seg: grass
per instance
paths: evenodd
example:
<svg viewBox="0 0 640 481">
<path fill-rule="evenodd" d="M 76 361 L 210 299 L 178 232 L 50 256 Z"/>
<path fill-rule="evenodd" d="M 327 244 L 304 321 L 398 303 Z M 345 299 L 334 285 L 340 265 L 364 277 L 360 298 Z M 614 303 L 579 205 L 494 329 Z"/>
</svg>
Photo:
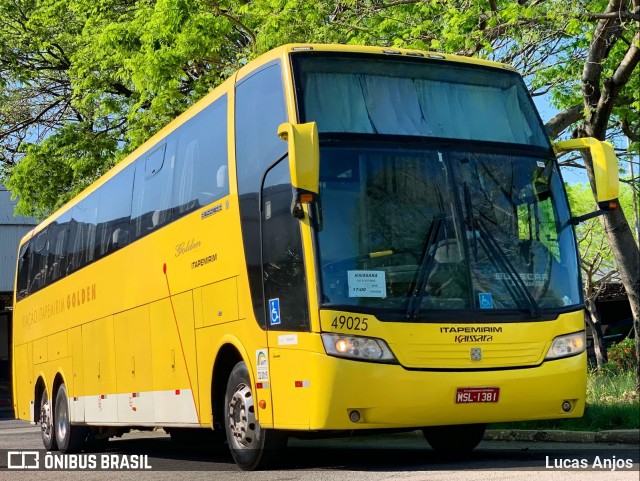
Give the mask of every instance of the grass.
<svg viewBox="0 0 640 481">
<path fill-rule="evenodd" d="M 499 429 L 569 430 L 586 431 L 597 431 L 617 429 L 640 429 L 640 399 L 635 391 L 635 371 L 625 371 L 617 373 L 600 373 L 593 371 L 588 374 L 587 385 L 587 398 L 584 416 L 581 418 L 518 422 L 493 424 L 490 428 Z"/>
</svg>

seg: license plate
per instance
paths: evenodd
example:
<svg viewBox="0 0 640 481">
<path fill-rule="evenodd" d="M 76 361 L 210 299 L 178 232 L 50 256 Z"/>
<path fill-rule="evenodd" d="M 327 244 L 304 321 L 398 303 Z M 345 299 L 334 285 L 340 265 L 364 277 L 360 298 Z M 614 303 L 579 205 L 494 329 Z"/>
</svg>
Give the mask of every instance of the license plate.
<svg viewBox="0 0 640 481">
<path fill-rule="evenodd" d="M 455 402 L 458 403 L 498 403 L 500 388 L 498 387 L 483 387 L 481 388 L 457 388 Z"/>
</svg>

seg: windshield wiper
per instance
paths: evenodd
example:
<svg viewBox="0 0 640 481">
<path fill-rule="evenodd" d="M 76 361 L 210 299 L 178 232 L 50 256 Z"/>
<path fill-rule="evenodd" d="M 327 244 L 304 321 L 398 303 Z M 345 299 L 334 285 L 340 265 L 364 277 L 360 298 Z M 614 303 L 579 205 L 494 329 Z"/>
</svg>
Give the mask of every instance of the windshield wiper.
<svg viewBox="0 0 640 481">
<path fill-rule="evenodd" d="M 494 263 L 498 262 L 513 281 L 513 286 L 508 285 L 508 280 L 504 281 L 514 300 L 525 299 L 528 303 L 532 319 L 540 316 L 540 308 L 522 279 L 511 263 L 508 257 L 495 238 L 480 219 L 476 219 L 476 223 L 480 234 L 479 239 L 481 244 Z M 516 288 L 513 292 L 511 287 Z"/>
<path fill-rule="evenodd" d="M 416 281 L 412 285 L 410 290 L 411 296 L 405 316 L 407 318 L 415 318 L 421 303 L 424 296 L 425 287 L 428 276 L 431 270 L 436 251 L 436 246 L 439 239 L 444 217 L 443 213 L 434 217 L 429 229 L 424 243 L 418 272 Z"/>
</svg>

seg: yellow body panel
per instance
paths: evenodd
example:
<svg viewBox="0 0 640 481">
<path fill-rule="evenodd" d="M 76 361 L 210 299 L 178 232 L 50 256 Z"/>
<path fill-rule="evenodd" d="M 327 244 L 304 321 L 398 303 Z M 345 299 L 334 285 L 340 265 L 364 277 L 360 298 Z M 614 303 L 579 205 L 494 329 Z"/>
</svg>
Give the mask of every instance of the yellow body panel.
<svg viewBox="0 0 640 481">
<path fill-rule="evenodd" d="M 114 339 L 113 316 L 105 318 L 84 324 L 82 328 L 83 361 L 84 395 L 103 395 L 115 393 L 117 388 L 115 350 Z M 75 396 L 76 392 L 70 392 L 69 396 Z"/>
<path fill-rule="evenodd" d="M 352 335 L 364 335 L 383 339 L 388 343 L 401 365 L 410 368 L 458 368 L 462 369 L 519 367 L 534 366 L 541 364 L 554 338 L 559 335 L 584 330 L 584 315 L 582 311 L 570 313 L 560 316 L 557 320 L 528 322 L 467 324 L 413 323 L 380 322 L 373 316 L 325 310 L 321 312 L 322 330 L 326 332 L 334 332 Z M 481 347 L 484 354 L 481 361 L 473 361 L 470 356 L 470 348 Z M 345 319 L 344 325 L 340 322 L 341 318 Z"/>
<path fill-rule="evenodd" d="M 555 418 L 583 416 L 586 385 L 586 354 L 549 362 L 535 368 L 476 372 L 446 372 L 410 371 L 395 365 L 380 365 L 370 369 L 357 362 L 308 353 L 308 363 L 317 365 L 316 371 L 320 374 L 316 387 L 312 384 L 311 398 L 313 402 L 309 406 L 309 429 L 358 429 L 408 427 Z M 500 397 L 498 403 L 455 404 L 456 389 L 462 387 L 500 387 Z M 348 415 L 352 410 L 358 410 L 362 417 L 358 423 L 351 422 Z M 571 413 L 564 413 L 561 406 L 566 399 L 574 403 Z"/>
<path fill-rule="evenodd" d="M 69 356 L 68 343 L 68 333 L 65 331 L 59 333 L 48 336 L 47 341 L 47 347 L 48 359 L 53 361 L 59 359 Z"/>
<path fill-rule="evenodd" d="M 38 364 L 46 362 L 48 359 L 48 343 L 47 338 L 42 338 L 34 340 L 33 345 L 33 363 Z"/>
<path fill-rule="evenodd" d="M 151 329 L 151 347 L 153 362 L 153 383 L 149 390 L 194 389 L 197 397 L 197 379 L 195 341 L 195 332 L 193 326 L 193 304 L 191 292 L 173 296 L 172 303 L 167 299 L 153 303 L 150 307 Z"/>
<path fill-rule="evenodd" d="M 152 391 L 151 346 L 149 312 L 149 305 L 138 307 L 115 315 L 113 320 L 116 367 L 116 392 L 122 393 L 146 391 Z M 97 340 L 92 340 L 91 344 L 98 342 Z"/>
<path fill-rule="evenodd" d="M 22 419 L 30 420 L 30 403 L 33 399 L 34 387 L 32 383 L 33 376 L 32 373 L 32 363 L 29 359 L 29 351 L 28 347 L 32 344 L 23 344 L 13 349 L 13 360 L 14 370 L 13 374 L 14 384 L 14 401 L 16 398 L 23 401 L 16 405 L 15 413 L 16 417 Z"/>
<path fill-rule="evenodd" d="M 557 321 L 505 324 L 513 328 L 505 336 L 507 347 L 512 346 L 520 339 L 546 339 L 538 360 L 529 367 L 487 369 L 496 364 L 489 354 L 486 361 L 472 364 L 467 345 L 465 362 L 459 355 L 459 370 L 434 367 L 408 368 L 404 365 L 378 364 L 335 358 L 326 355 L 319 335 L 297 333 L 298 345 L 271 347 L 270 366 L 272 375 L 277 380 L 273 384 L 275 428 L 286 429 L 338 430 L 411 427 L 583 416 L 586 386 L 586 354 L 553 361 L 542 361 L 551 341 L 556 334 L 579 331 L 584 324 L 583 314 L 578 312 L 560 316 Z M 416 332 L 433 333 L 442 339 L 433 358 L 439 362 L 455 360 L 456 342 L 452 333 L 439 336 L 439 329 L 451 324 L 416 325 L 412 323 L 382 323 L 367 315 L 369 323 L 368 335 L 385 338 L 394 352 L 405 340 L 418 338 Z M 497 403 L 455 404 L 456 389 L 464 387 L 500 387 L 500 397 Z M 337 312 L 322 311 L 323 327 L 329 325 Z M 356 424 L 348 418 L 353 409 L 360 411 L 361 419 Z M 277 338 L 286 334 L 273 332 L 269 334 L 270 345 L 278 345 Z M 487 346 L 500 343 L 492 340 L 484 343 L 472 343 L 473 347 L 481 347 L 488 352 Z M 561 406 L 566 399 L 572 403 L 572 411 L 565 413 Z M 453 349 L 454 356 L 447 355 L 446 345 Z M 295 381 L 302 381 L 302 386 L 296 387 Z M 467 327 L 464 323 L 455 327 Z"/>
<path fill-rule="evenodd" d="M 72 375 L 66 381 L 72 391 L 77 397 L 84 396 L 84 364 L 82 334 L 82 327 L 80 326 L 68 330 L 68 337 L 70 349 L 70 353 L 72 360 Z"/>
<path fill-rule="evenodd" d="M 201 289 L 202 303 L 202 311 L 203 327 L 224 323 L 239 319 L 237 284 L 236 278 L 230 278 L 206 286 Z"/>
</svg>

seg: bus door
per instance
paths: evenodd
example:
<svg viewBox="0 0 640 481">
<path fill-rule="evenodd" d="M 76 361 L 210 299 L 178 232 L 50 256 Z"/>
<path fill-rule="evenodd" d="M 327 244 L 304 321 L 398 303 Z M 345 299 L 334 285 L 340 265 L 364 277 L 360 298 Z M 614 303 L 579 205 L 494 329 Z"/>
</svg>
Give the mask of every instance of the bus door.
<svg viewBox="0 0 640 481">
<path fill-rule="evenodd" d="M 287 144 L 278 137 L 278 126 L 288 120 L 281 61 L 273 60 L 240 79 L 236 85 L 235 100 L 235 148 L 240 214 L 247 271 L 255 319 L 265 335 L 265 343 L 258 346 L 256 357 L 256 375 L 270 386 L 275 423 L 282 424 L 292 419 L 287 412 L 289 399 L 299 399 L 302 389 L 298 389 L 295 396 L 290 396 L 296 373 L 291 366 L 300 366 L 300 352 L 310 337 L 309 317 L 299 220 L 290 214 L 292 196 L 291 183 L 288 167 Z"/>
<path fill-rule="evenodd" d="M 311 391 L 310 352 L 310 322 L 300 222 L 291 212 L 292 194 L 288 157 L 282 159 L 265 174 L 261 195 L 261 222 L 264 295 L 270 362 L 272 397 L 275 427 L 309 428 L 308 400 Z"/>
</svg>

